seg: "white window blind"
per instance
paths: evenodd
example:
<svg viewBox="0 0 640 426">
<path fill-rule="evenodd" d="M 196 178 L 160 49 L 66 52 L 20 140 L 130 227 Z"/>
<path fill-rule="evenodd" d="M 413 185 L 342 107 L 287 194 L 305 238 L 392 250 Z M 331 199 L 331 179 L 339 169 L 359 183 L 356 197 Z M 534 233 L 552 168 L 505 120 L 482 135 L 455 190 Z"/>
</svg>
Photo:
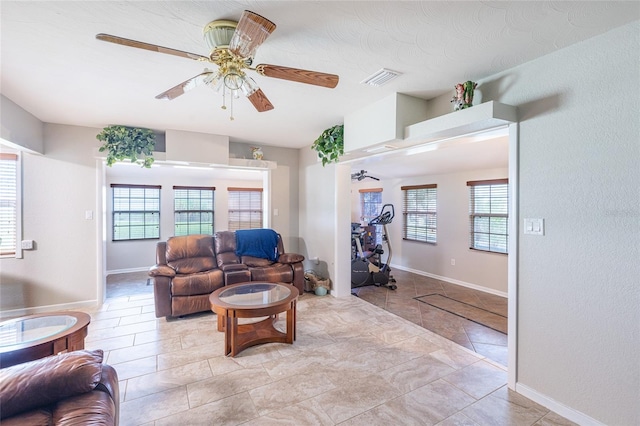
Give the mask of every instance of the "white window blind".
<svg viewBox="0 0 640 426">
<path fill-rule="evenodd" d="M 111 184 L 113 199 L 113 230 L 112 237 L 113 241 L 137 240 L 146 239 L 159 239 L 160 235 L 160 192 L 161 186 L 117 184 Z"/>
<path fill-rule="evenodd" d="M 405 186 L 401 187 L 403 194 L 403 239 L 431 243 L 436 243 L 437 239 L 437 184 L 429 184 L 427 185 Z"/>
<path fill-rule="evenodd" d="M 9 153 L 0 153 L 0 179 L 1 183 L 0 188 L 0 255 L 5 256 L 16 255 L 17 231 L 17 214 L 18 192 L 18 178 L 17 174 L 18 168 L 18 155 Z"/>
<path fill-rule="evenodd" d="M 185 235 L 202 234 L 212 235 L 214 231 L 214 195 L 215 187 L 196 187 L 174 186 L 174 224 L 175 226 L 174 235 L 179 236 Z"/>
<path fill-rule="evenodd" d="M 501 253 L 508 253 L 508 179 L 497 179 L 495 180 L 473 181 L 466 182 L 469 188 L 469 216 L 470 236 L 469 245 L 471 249 Z"/>
<path fill-rule="evenodd" d="M 228 230 L 263 228 L 263 213 L 262 188 L 228 188 Z"/>
</svg>

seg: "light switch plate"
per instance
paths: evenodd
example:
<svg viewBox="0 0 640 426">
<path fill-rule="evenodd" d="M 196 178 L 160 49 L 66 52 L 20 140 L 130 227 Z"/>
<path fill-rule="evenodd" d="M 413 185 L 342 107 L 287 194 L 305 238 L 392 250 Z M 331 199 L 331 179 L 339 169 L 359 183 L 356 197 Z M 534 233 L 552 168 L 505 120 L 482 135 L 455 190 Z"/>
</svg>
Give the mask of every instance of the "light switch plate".
<svg viewBox="0 0 640 426">
<path fill-rule="evenodd" d="M 524 234 L 535 235 L 544 235 L 544 218 L 524 218 Z"/>
</svg>

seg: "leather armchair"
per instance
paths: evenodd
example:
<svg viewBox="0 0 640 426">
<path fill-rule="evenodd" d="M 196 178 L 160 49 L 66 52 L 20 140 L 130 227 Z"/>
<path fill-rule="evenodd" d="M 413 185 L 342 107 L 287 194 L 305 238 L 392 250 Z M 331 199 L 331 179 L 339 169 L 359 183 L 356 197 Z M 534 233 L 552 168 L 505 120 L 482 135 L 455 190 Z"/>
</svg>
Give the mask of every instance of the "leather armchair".
<svg viewBox="0 0 640 426">
<path fill-rule="evenodd" d="M 153 278 L 156 317 L 178 316 L 210 310 L 209 296 L 212 292 L 225 285 L 223 272 L 217 266 L 213 249 L 213 235 L 190 235 L 171 237 L 165 242 L 158 242 L 156 249 L 156 264 L 150 269 L 149 274 Z"/>
<path fill-rule="evenodd" d="M 52 425 L 85 424 L 118 425 L 119 417 L 119 393 L 117 373 L 113 367 L 103 363 L 103 350 L 80 350 L 48 357 L 0 369 L 0 422 L 3 426 L 24 425 Z"/>
</svg>

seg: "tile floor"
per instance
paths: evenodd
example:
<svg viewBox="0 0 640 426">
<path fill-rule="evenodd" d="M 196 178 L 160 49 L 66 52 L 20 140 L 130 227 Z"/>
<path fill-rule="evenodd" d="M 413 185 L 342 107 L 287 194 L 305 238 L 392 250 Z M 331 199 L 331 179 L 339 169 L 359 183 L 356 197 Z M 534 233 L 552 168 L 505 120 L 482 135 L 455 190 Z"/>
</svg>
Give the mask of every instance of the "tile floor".
<svg viewBox="0 0 640 426">
<path fill-rule="evenodd" d="M 507 367 L 508 354 L 506 334 L 420 301 L 416 297 L 432 294 L 443 295 L 464 303 L 469 307 L 476 307 L 481 317 L 487 317 L 485 323 L 490 323 L 497 318 L 503 318 L 503 327 L 493 327 L 506 331 L 507 298 L 498 296 L 393 268 L 392 275 L 396 280 L 397 290 L 392 290 L 382 287 L 371 286 L 354 289 L 355 293 L 362 299 L 395 314 L 499 363 Z"/>
<path fill-rule="evenodd" d="M 146 288 L 138 294 L 124 295 L 111 294 L 100 309 L 87 311 L 93 316 L 85 345 L 87 349 L 102 348 L 105 352 L 105 361 L 115 367 L 119 375 L 121 396 L 120 417 L 121 425 L 337 425 L 572 425 L 566 419 L 506 388 L 507 373 L 504 366 L 394 314 L 356 297 L 340 298 L 301 295 L 298 305 L 297 340 L 294 344 L 266 344 L 247 349 L 234 358 L 223 357 L 223 334 L 216 331 L 216 316 L 208 312 L 169 321 L 155 318 L 152 293 Z M 284 328 L 284 317 L 278 324 Z"/>
</svg>

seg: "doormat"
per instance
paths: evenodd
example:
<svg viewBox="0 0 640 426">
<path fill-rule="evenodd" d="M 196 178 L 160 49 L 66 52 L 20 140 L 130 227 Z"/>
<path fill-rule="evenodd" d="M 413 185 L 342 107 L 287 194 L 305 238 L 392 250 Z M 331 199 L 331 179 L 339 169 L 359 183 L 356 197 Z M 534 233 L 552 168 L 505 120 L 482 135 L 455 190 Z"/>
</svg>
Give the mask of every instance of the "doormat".
<svg viewBox="0 0 640 426">
<path fill-rule="evenodd" d="M 413 298 L 421 302 L 463 318 L 502 333 L 507 334 L 507 317 L 467 303 L 456 300 L 440 294 L 430 294 L 428 295 L 420 296 Z"/>
</svg>

